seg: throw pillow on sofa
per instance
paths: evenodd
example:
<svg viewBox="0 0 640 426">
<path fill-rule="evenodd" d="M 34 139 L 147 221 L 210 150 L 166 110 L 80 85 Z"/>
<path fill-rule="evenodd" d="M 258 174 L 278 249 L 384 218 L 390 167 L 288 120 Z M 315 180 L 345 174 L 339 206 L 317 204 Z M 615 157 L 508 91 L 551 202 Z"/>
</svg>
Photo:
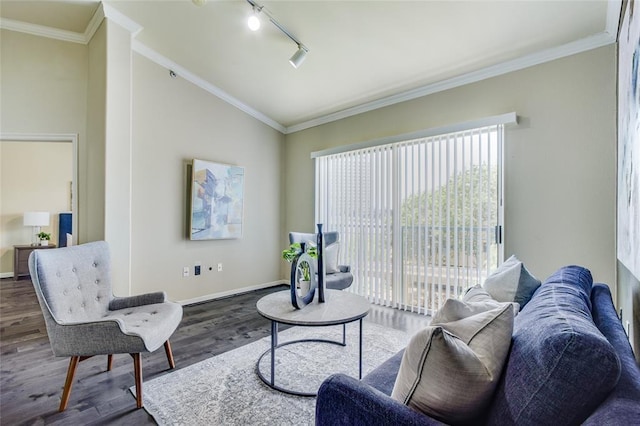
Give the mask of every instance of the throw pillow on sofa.
<svg viewBox="0 0 640 426">
<path fill-rule="evenodd" d="M 496 300 L 502 302 L 514 302 L 519 304 L 521 310 L 527 304 L 541 283 L 538 279 L 531 275 L 522 262 L 514 255 L 513 255 L 496 269 L 485 281 L 483 285 L 484 289 Z"/>
<path fill-rule="evenodd" d="M 464 423 L 480 417 L 489 403 L 499 380 L 511 341 L 514 314 L 513 305 L 506 303 L 490 310 L 449 298 L 441 310 L 436 313 L 430 325 L 413 336 L 405 350 L 392 393 L 392 398 L 448 424 Z"/>
<path fill-rule="evenodd" d="M 606 397 L 617 382 L 620 372 L 619 360 L 613 347 L 597 328 L 592 320 L 590 294 L 592 285 L 592 278 L 589 270 L 576 266 L 570 266 L 561 269 L 544 282 L 533 299 L 523 308 L 514 322 L 513 343 L 503 376 L 510 379 L 500 381 L 489 415 L 489 424 L 516 425 L 542 425 L 546 424 L 571 425 L 582 423 Z"/>
<path fill-rule="evenodd" d="M 468 290 L 463 297 L 462 301 L 468 304 L 472 304 L 479 307 L 482 307 L 486 310 L 502 306 L 504 302 L 499 302 L 492 297 L 482 286 L 478 284 L 468 289 Z M 518 303 L 512 302 L 512 305 L 514 309 L 514 316 L 516 316 L 520 310 L 520 306 Z"/>
</svg>

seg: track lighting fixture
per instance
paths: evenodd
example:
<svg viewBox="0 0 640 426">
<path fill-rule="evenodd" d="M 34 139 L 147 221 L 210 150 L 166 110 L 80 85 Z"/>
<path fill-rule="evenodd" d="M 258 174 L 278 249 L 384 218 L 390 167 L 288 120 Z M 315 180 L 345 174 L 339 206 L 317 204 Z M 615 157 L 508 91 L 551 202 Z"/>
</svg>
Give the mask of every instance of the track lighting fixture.
<svg viewBox="0 0 640 426">
<path fill-rule="evenodd" d="M 257 6 L 253 6 L 253 12 L 248 19 L 248 26 L 251 31 L 256 31 L 260 29 L 261 23 L 259 18 L 258 15 L 261 9 L 256 7 Z"/>
<path fill-rule="evenodd" d="M 275 25 L 279 30 L 296 44 L 298 49 L 289 60 L 290 64 L 297 69 L 305 59 L 309 49 L 296 38 L 271 15 L 269 11 L 262 6 L 258 4 L 253 0 L 245 0 L 253 7 L 253 13 L 248 20 L 248 26 L 253 31 L 257 31 L 260 27 L 260 22 L 258 14 L 262 13 L 268 17 L 271 23 Z"/>
<path fill-rule="evenodd" d="M 298 49 L 294 54 L 289 60 L 289 62 L 293 67 L 297 69 L 302 63 L 306 57 L 308 51 L 301 45 L 298 45 Z"/>
</svg>

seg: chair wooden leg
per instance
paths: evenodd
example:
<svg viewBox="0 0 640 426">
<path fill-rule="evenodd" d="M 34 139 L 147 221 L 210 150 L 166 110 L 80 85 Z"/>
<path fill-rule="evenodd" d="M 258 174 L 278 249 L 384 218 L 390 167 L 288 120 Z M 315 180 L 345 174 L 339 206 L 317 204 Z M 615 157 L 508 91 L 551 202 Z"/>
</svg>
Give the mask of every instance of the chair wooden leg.
<svg viewBox="0 0 640 426">
<path fill-rule="evenodd" d="M 164 346 L 168 362 L 171 369 L 175 369 L 175 364 L 170 343 L 168 339 L 164 344 Z"/>
<path fill-rule="evenodd" d="M 107 371 L 111 371 L 112 369 L 113 360 L 113 356 L 114 355 L 110 354 L 108 355 L 107 370 Z"/>
<path fill-rule="evenodd" d="M 130 354 L 132 355 L 134 362 L 134 368 L 136 391 L 136 402 L 137 408 L 143 408 L 142 385 L 142 374 L 141 357 L 141 353 Z"/>
<path fill-rule="evenodd" d="M 59 408 L 60 412 L 64 411 L 67 407 L 73 383 L 75 372 L 78 364 L 80 360 L 80 356 L 72 356 L 69 365 L 66 379 L 61 401 Z"/>
</svg>

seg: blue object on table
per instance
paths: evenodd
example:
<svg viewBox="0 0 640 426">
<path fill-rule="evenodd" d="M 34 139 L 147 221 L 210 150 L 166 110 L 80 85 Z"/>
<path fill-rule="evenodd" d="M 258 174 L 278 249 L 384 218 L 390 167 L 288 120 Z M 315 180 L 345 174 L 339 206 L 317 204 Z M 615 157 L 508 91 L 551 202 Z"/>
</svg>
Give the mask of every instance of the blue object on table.
<svg viewBox="0 0 640 426">
<path fill-rule="evenodd" d="M 59 222 L 58 243 L 58 247 L 67 247 L 67 234 L 72 234 L 72 213 L 59 213 Z"/>
</svg>

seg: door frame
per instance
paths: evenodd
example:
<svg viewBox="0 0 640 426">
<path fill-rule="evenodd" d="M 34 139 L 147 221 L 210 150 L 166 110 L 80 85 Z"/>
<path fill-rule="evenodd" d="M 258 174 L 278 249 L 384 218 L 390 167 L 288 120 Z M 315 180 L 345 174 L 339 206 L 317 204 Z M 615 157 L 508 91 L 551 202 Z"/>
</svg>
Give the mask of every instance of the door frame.
<svg viewBox="0 0 640 426">
<path fill-rule="evenodd" d="M 40 133 L 36 134 L 30 133 L 0 133 L 0 142 L 7 142 L 11 141 L 20 142 L 64 142 L 72 144 L 72 203 L 71 207 L 72 213 L 72 240 L 73 244 L 78 244 L 78 190 L 77 186 L 78 178 L 78 134 L 68 133 Z"/>
</svg>

